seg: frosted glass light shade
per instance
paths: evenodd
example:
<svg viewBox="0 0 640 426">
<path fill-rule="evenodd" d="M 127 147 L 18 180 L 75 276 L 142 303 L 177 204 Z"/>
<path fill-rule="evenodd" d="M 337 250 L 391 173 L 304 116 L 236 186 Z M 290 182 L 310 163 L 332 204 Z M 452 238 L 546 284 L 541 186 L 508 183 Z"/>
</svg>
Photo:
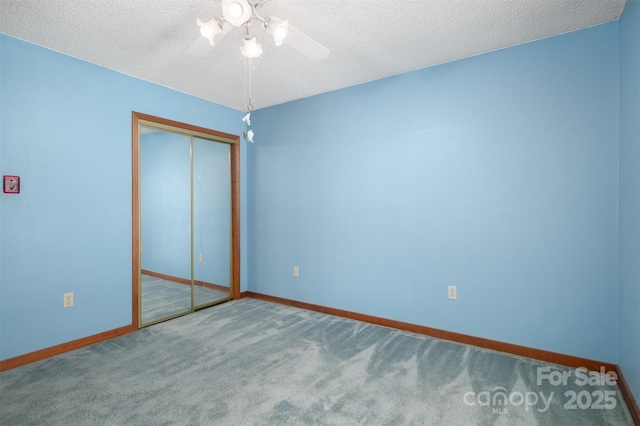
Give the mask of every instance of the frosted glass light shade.
<svg viewBox="0 0 640 426">
<path fill-rule="evenodd" d="M 197 19 L 197 23 L 200 28 L 200 32 L 203 37 L 209 40 L 210 45 L 214 45 L 214 40 L 213 42 L 214 37 L 222 31 L 222 29 L 216 19 L 214 18 L 206 22 L 203 22 Z"/>
<path fill-rule="evenodd" d="M 244 45 L 241 49 L 241 53 L 248 58 L 254 58 L 259 57 L 262 53 L 262 48 L 260 44 L 256 42 L 256 38 L 252 36 L 252 38 L 244 40 Z"/>
<path fill-rule="evenodd" d="M 268 21 L 265 27 L 266 31 L 273 36 L 276 46 L 280 46 L 287 35 L 289 26 L 288 20 L 281 21 L 280 19 L 273 17 L 268 19 Z"/>
</svg>

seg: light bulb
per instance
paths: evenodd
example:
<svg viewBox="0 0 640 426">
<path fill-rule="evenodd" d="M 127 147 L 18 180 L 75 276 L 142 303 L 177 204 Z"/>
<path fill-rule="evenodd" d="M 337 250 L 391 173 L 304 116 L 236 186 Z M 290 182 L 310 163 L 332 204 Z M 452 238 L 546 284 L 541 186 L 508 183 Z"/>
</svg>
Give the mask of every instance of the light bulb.
<svg viewBox="0 0 640 426">
<path fill-rule="evenodd" d="M 241 4 L 237 2 L 234 2 L 229 5 L 229 13 L 231 17 L 237 18 L 241 17 L 243 13 L 243 8 Z"/>
<path fill-rule="evenodd" d="M 252 8 L 248 1 L 249 0 L 221 0 L 221 4 L 225 20 L 235 27 L 239 27 L 251 19 L 252 15 Z"/>
</svg>

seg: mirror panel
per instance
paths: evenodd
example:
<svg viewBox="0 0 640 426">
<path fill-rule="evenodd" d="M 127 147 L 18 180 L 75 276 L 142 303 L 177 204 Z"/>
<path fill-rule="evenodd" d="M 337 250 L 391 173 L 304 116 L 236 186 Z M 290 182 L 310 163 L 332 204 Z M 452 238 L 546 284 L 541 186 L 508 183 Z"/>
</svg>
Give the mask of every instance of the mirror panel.
<svg viewBox="0 0 640 426">
<path fill-rule="evenodd" d="M 229 298 L 231 281 L 231 194 L 230 145 L 200 138 L 193 137 L 193 184 L 194 246 L 194 303 L 196 308 L 206 306 Z"/>
<path fill-rule="evenodd" d="M 190 197 L 191 175 L 190 166 L 191 160 L 190 137 L 179 134 L 141 126 L 140 139 L 140 227 L 141 252 L 140 265 L 142 326 L 191 311 L 192 307 L 191 292 L 191 201 Z"/>
</svg>

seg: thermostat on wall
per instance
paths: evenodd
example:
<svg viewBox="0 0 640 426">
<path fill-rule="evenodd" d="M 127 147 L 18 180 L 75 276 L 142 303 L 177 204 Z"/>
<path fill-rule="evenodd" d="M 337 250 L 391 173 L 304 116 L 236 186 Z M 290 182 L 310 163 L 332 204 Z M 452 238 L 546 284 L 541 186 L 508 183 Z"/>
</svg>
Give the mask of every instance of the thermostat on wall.
<svg viewBox="0 0 640 426">
<path fill-rule="evenodd" d="M 3 193 L 11 193 L 15 194 L 20 193 L 20 177 L 16 176 L 4 175 L 3 178 Z"/>
</svg>

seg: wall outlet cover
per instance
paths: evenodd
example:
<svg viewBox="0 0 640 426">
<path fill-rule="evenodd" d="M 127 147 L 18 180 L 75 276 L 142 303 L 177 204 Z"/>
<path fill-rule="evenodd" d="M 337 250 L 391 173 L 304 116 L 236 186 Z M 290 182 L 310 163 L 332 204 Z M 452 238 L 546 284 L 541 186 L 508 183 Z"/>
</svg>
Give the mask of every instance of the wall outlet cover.
<svg viewBox="0 0 640 426">
<path fill-rule="evenodd" d="M 448 298 L 452 300 L 456 300 L 457 298 L 457 287 L 455 286 L 448 286 Z"/>
<path fill-rule="evenodd" d="M 16 194 L 20 193 L 20 176 L 4 175 L 3 178 L 3 193 Z"/>
<path fill-rule="evenodd" d="M 69 308 L 74 306 L 74 294 L 72 293 L 67 293 L 63 294 L 63 307 L 65 308 Z"/>
</svg>

